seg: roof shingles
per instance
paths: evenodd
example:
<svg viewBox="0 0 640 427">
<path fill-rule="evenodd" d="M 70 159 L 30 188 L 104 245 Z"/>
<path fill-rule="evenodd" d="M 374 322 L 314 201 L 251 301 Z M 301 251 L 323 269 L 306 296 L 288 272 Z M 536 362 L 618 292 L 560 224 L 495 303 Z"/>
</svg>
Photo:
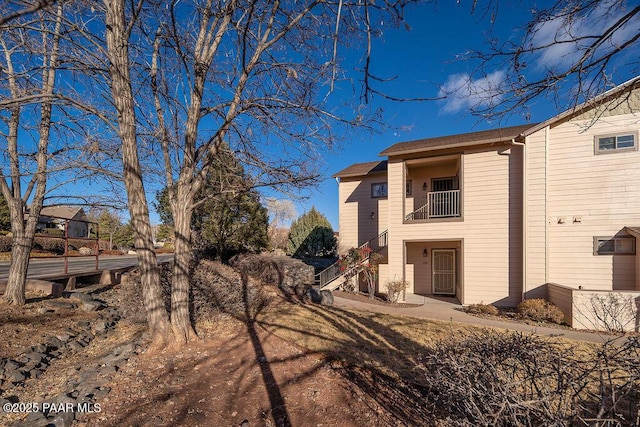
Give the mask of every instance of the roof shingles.
<svg viewBox="0 0 640 427">
<path fill-rule="evenodd" d="M 518 137 L 536 124 L 527 124 L 517 126 L 487 130 L 475 132 L 437 137 L 397 143 L 389 147 L 380 153 L 380 156 L 390 156 L 444 148 L 451 146 L 457 146 L 470 145 L 508 141 Z"/>
</svg>

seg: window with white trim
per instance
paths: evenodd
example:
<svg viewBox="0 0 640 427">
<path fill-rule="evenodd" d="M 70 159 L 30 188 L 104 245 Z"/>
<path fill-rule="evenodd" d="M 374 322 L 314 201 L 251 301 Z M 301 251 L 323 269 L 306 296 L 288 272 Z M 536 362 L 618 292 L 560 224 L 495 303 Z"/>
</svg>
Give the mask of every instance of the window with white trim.
<svg viewBox="0 0 640 427">
<path fill-rule="evenodd" d="M 596 236 L 594 239 L 594 255 L 633 255 L 636 253 L 635 238 L 631 236 L 611 237 Z"/>
<path fill-rule="evenodd" d="M 374 198 L 382 198 L 387 197 L 387 183 L 374 183 L 372 184 L 371 185 L 371 197 Z"/>
<path fill-rule="evenodd" d="M 634 133 L 630 133 L 626 134 L 595 136 L 595 150 L 596 154 L 607 153 L 630 150 L 637 150 L 637 135 Z"/>
</svg>

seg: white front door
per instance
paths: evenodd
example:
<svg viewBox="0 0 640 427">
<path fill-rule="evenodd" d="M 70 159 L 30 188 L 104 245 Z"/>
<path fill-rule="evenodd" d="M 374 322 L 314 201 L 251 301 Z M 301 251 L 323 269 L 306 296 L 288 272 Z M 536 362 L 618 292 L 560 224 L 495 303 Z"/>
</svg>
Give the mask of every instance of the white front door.
<svg viewBox="0 0 640 427">
<path fill-rule="evenodd" d="M 455 295 L 455 284 L 456 280 L 455 269 L 455 249 L 434 249 L 432 252 L 432 290 L 433 294 L 438 294 Z"/>
</svg>

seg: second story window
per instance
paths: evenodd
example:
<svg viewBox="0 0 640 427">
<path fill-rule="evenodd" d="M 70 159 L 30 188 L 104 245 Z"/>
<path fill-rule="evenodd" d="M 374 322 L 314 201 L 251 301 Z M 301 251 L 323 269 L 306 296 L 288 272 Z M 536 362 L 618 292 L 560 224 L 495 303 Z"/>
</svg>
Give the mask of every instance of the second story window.
<svg viewBox="0 0 640 427">
<path fill-rule="evenodd" d="M 595 138 L 596 148 L 596 154 L 608 153 L 625 150 L 633 150 L 637 149 L 637 139 L 636 134 L 632 133 L 630 134 L 609 135 L 603 136 L 598 136 Z"/>
<path fill-rule="evenodd" d="M 374 183 L 372 184 L 371 185 L 371 197 L 374 198 L 382 198 L 387 197 L 387 183 Z"/>
</svg>

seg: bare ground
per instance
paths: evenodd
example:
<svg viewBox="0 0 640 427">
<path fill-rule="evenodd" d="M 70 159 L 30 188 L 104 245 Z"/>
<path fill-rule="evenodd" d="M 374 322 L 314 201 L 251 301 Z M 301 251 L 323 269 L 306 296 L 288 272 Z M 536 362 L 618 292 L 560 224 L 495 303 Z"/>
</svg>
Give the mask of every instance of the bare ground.
<svg viewBox="0 0 640 427">
<path fill-rule="evenodd" d="M 402 425 L 398 418 L 380 404 L 380 399 L 368 392 L 371 385 L 391 396 L 396 383 L 380 381 L 378 376 L 365 369 L 356 369 L 316 351 L 311 351 L 278 337 L 257 322 L 246 323 L 221 315 L 201 330 L 201 339 L 178 351 L 170 350 L 154 354 L 143 353 L 113 375 L 108 384 L 112 391 L 99 401 L 101 409 L 99 413 L 78 416 L 73 425 L 90 426 L 173 426 L 177 425 L 200 426 L 323 426 Z M 64 391 L 68 380 L 78 375 L 83 367 L 95 365 L 114 348 L 143 335 L 145 326 L 124 318 L 107 337 L 97 337 L 84 349 L 53 361 L 49 368 L 40 378 L 27 380 L 24 385 L 0 391 L 0 397 L 27 402 L 41 402 Z M 15 357 L 30 346 L 40 343 L 44 337 L 61 331 L 81 320 L 93 321 L 97 313 L 86 313 L 79 309 L 56 309 L 54 313 L 39 313 L 51 303 L 39 295 L 29 295 L 28 304 L 22 308 L 0 303 L 0 336 L 7 339 L 0 340 L 0 357 L 10 358 Z M 114 304 L 127 304 L 127 299 L 118 286 L 100 294 L 100 298 Z M 26 414 L 0 414 L 0 425 L 8 425 L 25 418 Z M 283 311 L 290 302 L 278 298 L 276 304 Z"/>
</svg>

